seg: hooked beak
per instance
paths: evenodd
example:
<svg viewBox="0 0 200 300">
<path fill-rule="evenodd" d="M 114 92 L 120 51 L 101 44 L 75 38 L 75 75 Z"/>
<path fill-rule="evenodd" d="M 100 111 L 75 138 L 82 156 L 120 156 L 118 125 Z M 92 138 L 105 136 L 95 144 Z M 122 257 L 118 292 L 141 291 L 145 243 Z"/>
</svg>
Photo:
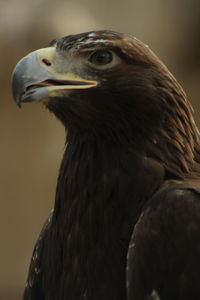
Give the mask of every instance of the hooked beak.
<svg viewBox="0 0 200 300">
<path fill-rule="evenodd" d="M 16 66 L 13 72 L 12 77 L 12 86 L 13 96 L 17 104 L 20 106 L 22 102 L 31 102 L 43 100 L 53 97 L 58 95 L 59 91 L 67 90 L 82 89 L 87 89 L 95 87 L 98 83 L 97 81 L 87 80 L 71 72 L 67 73 L 61 73 L 57 72 L 55 68 L 55 63 L 56 49 L 57 48 L 53 47 L 46 48 L 40 49 L 29 54 L 25 57 L 20 60 Z"/>
</svg>

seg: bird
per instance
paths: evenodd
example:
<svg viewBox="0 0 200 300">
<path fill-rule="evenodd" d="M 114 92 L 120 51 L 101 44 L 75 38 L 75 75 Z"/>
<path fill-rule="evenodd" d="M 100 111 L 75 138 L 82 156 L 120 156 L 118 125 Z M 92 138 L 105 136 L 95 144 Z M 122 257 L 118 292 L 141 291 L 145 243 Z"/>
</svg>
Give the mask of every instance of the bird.
<svg viewBox="0 0 200 300">
<path fill-rule="evenodd" d="M 12 85 L 13 97 L 19 106 L 29 103 L 41 102 L 63 124 L 66 134 L 66 144 L 58 176 L 54 208 L 47 219 L 34 248 L 23 298 L 25 300 L 177 300 L 200 299 L 200 184 L 200 149 L 199 132 L 194 120 L 192 107 L 182 87 L 164 64 L 147 45 L 131 35 L 108 30 L 100 30 L 65 36 L 54 40 L 48 46 L 30 53 L 18 62 L 12 74 Z"/>
</svg>

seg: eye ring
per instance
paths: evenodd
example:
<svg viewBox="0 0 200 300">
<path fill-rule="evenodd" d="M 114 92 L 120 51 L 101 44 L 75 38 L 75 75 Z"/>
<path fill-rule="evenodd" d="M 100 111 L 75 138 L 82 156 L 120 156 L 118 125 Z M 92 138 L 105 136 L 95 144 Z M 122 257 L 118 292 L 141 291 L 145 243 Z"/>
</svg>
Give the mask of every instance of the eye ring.
<svg viewBox="0 0 200 300">
<path fill-rule="evenodd" d="M 96 51 L 90 56 L 88 60 L 93 64 L 99 66 L 103 66 L 108 64 L 112 62 L 113 58 L 113 55 L 111 51 L 105 50 L 99 50 L 97 51 Z"/>
</svg>

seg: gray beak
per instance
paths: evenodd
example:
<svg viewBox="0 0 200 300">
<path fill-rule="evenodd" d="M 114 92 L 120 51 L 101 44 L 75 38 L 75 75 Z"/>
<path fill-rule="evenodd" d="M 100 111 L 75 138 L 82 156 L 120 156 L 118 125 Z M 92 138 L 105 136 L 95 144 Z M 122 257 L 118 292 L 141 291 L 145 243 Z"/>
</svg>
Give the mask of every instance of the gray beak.
<svg viewBox="0 0 200 300">
<path fill-rule="evenodd" d="M 93 81 L 82 78 L 78 75 L 73 73 L 60 73 L 56 71 L 55 63 L 56 57 L 56 51 L 55 47 L 50 47 L 35 51 L 29 54 L 25 57 L 19 61 L 14 70 L 12 76 L 12 88 L 13 96 L 16 102 L 20 106 L 24 102 L 31 102 L 45 100 L 59 95 L 59 91 L 67 90 L 82 89 L 86 89 L 91 88 L 97 86 L 97 81 Z"/>
</svg>

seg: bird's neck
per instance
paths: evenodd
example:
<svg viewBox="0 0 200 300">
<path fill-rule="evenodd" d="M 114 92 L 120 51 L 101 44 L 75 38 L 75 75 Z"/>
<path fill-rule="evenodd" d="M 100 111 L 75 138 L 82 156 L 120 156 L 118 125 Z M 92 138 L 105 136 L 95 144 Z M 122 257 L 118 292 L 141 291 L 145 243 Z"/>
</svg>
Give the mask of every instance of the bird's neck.
<svg viewBox="0 0 200 300">
<path fill-rule="evenodd" d="M 124 208 L 132 202 L 135 216 L 135 209 L 139 209 L 134 201 L 138 200 L 140 206 L 143 201 L 140 196 L 141 191 L 143 196 L 149 195 L 152 188 L 152 182 L 157 182 L 163 175 L 163 170 L 160 164 L 150 158 L 147 158 L 144 153 L 135 150 L 134 145 L 130 144 L 122 145 L 117 145 L 107 141 L 101 140 L 91 135 L 76 138 L 72 137 L 68 141 L 61 165 L 58 182 L 55 206 L 55 217 L 59 219 L 62 216 L 68 216 L 66 222 L 69 222 L 71 217 L 75 220 L 81 220 L 82 216 L 88 213 L 92 213 L 91 209 L 94 207 L 93 215 L 97 221 L 95 214 L 107 209 L 114 199 L 116 207 L 121 204 Z M 132 191 L 132 196 L 127 198 L 127 191 Z M 146 188 L 146 194 L 143 189 L 144 184 Z M 152 179 L 152 173 L 156 175 Z M 134 200 L 130 198 L 134 195 Z M 89 217 L 88 222 L 92 221 Z M 100 219 L 102 226 L 102 217 Z M 119 213 L 123 214 L 123 210 Z"/>
<path fill-rule="evenodd" d="M 102 141 L 90 136 L 78 138 L 69 138 L 67 147 L 62 162 L 58 183 L 53 222 L 54 226 L 55 236 L 59 238 L 58 253 L 55 255 L 62 255 L 62 268 L 70 273 L 70 282 L 76 282 L 79 275 L 82 279 L 82 287 L 86 276 L 89 281 L 97 277 L 95 282 L 99 282 L 98 278 L 115 277 L 112 285 L 123 284 L 119 282 L 125 280 L 125 268 L 127 248 L 132 230 L 144 204 L 159 185 L 162 179 L 163 173 L 159 166 L 154 162 L 146 158 L 140 153 L 135 152 L 131 146 L 114 146 L 110 143 Z M 106 274 L 106 270 L 112 269 L 113 275 Z"/>
</svg>

